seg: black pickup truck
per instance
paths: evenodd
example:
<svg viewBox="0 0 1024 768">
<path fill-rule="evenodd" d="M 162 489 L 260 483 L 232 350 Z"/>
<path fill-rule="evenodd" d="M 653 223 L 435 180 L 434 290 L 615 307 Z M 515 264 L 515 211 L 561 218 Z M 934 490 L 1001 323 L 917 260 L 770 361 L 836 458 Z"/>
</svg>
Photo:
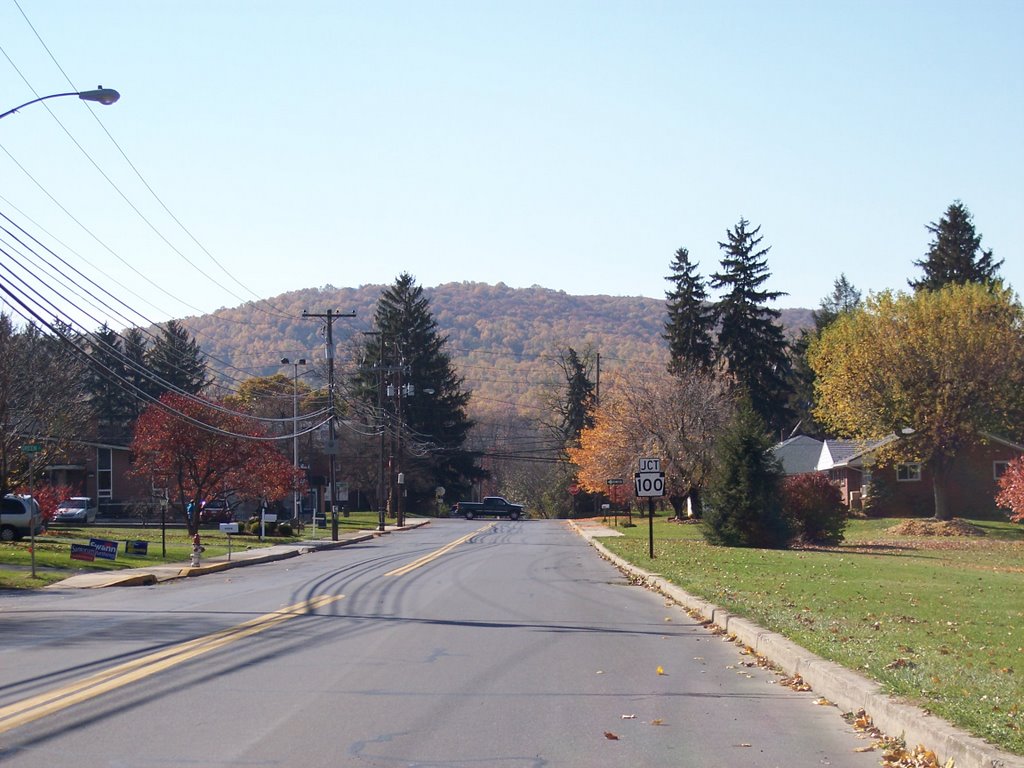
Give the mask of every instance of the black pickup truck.
<svg viewBox="0 0 1024 768">
<path fill-rule="evenodd" d="M 468 521 L 478 516 L 487 516 L 508 517 L 512 520 L 518 520 L 525 513 L 522 505 L 513 504 L 501 497 L 485 497 L 482 502 L 467 502 L 461 501 L 456 504 L 454 510 L 455 514 L 464 516 Z"/>
</svg>

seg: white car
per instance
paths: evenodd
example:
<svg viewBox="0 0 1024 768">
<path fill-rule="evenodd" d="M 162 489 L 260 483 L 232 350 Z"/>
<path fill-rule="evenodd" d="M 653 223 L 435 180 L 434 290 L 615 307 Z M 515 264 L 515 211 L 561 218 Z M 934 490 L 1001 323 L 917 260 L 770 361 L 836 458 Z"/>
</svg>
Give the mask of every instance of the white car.
<svg viewBox="0 0 1024 768">
<path fill-rule="evenodd" d="M 37 501 L 27 496 L 18 496 L 9 494 L 0 499 L 0 541 L 9 542 L 36 533 L 40 533 L 45 529 Z"/>
<path fill-rule="evenodd" d="M 98 509 L 89 497 L 72 497 L 58 504 L 53 521 L 60 523 L 78 523 L 86 525 L 95 523 Z"/>
</svg>

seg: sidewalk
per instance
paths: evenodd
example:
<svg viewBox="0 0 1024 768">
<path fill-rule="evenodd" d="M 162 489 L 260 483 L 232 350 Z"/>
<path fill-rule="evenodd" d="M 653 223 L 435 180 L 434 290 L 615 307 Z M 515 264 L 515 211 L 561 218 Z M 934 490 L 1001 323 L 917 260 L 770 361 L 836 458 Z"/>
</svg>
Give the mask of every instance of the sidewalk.
<svg viewBox="0 0 1024 768">
<path fill-rule="evenodd" d="M 45 589 L 96 588 L 123 586 L 149 585 L 181 578 L 204 575 L 238 567 L 275 561 L 362 542 L 394 532 L 417 528 L 430 523 L 429 519 L 410 519 L 403 527 L 388 525 L 383 532 L 373 530 L 357 531 L 340 534 L 338 542 L 328 539 L 309 540 L 254 549 L 247 549 L 201 560 L 201 564 L 194 567 L 187 563 L 177 564 L 158 564 L 151 566 L 113 571 L 102 571 L 79 574 L 47 586 Z"/>
<path fill-rule="evenodd" d="M 593 520 L 568 521 L 571 527 L 588 541 L 604 558 L 648 588 L 660 593 L 692 615 L 698 615 L 778 667 L 789 677 L 799 676 L 818 694 L 846 712 L 864 710 L 884 733 L 903 737 L 908 748 L 923 745 L 937 754 L 943 766 L 949 758 L 954 758 L 956 768 L 1024 768 L 1024 758 L 999 749 L 978 738 L 919 708 L 899 701 L 885 694 L 881 685 L 839 665 L 815 655 L 779 634 L 763 629 L 750 621 L 729 613 L 717 606 L 689 594 L 657 574 L 646 571 L 610 552 L 596 539 L 623 534 Z"/>
</svg>

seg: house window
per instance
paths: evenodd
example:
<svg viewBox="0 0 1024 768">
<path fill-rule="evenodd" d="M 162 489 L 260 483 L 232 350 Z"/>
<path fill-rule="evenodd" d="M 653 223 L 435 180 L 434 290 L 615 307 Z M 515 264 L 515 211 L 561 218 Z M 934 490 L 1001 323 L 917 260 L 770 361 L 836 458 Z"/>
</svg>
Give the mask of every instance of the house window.
<svg viewBox="0 0 1024 768">
<path fill-rule="evenodd" d="M 901 482 L 921 481 L 921 463 L 904 463 L 897 465 L 897 480 Z"/>
<path fill-rule="evenodd" d="M 1009 466 L 1009 461 L 1001 460 L 993 461 L 993 478 L 997 480 L 1001 478 L 1006 472 Z"/>
<path fill-rule="evenodd" d="M 98 499 L 112 499 L 112 453 L 110 448 L 97 448 L 97 471 L 96 475 Z"/>
</svg>

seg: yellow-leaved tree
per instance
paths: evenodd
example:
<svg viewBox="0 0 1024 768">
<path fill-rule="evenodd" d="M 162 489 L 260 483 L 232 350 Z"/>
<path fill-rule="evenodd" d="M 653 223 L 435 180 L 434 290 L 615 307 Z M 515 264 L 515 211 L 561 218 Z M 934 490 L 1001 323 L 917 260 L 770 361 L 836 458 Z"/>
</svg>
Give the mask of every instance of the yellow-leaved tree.
<svg viewBox="0 0 1024 768">
<path fill-rule="evenodd" d="M 995 284 L 971 283 L 911 294 L 886 292 L 869 296 L 862 306 L 842 315 L 812 344 L 807 357 L 817 376 L 815 417 L 842 437 L 875 439 L 893 435 L 901 437 L 885 446 L 879 458 L 884 461 L 922 461 L 932 470 L 936 519 L 948 519 L 953 515 L 947 504 L 946 482 L 954 460 L 964 447 L 981 439 L 984 432 L 1019 437 L 1024 426 L 1024 311 L 1011 289 Z"/>
</svg>

